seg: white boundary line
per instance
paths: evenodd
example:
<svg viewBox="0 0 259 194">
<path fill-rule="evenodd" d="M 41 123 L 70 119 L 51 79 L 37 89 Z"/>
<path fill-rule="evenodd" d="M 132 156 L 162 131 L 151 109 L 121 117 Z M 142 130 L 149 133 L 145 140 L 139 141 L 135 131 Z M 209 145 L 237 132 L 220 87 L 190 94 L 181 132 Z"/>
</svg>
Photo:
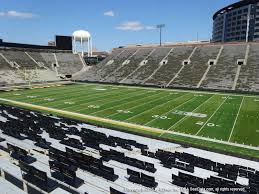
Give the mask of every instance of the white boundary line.
<svg viewBox="0 0 259 194">
<path fill-rule="evenodd" d="M 219 107 L 218 105 L 218 107 L 210 117 L 198 131 L 195 135 L 198 135 L 207 124 L 211 119 L 218 111 L 223 105 L 225 103 L 229 96 L 227 96 L 220 105 Z"/>
<path fill-rule="evenodd" d="M 234 129 L 236 125 L 237 120 L 239 116 L 241 109 L 243 105 L 244 99 L 244 97 L 243 97 L 241 102 L 240 105 L 239 109 L 234 122 L 231 132 L 229 137 L 228 142 L 230 142 Z"/>
</svg>

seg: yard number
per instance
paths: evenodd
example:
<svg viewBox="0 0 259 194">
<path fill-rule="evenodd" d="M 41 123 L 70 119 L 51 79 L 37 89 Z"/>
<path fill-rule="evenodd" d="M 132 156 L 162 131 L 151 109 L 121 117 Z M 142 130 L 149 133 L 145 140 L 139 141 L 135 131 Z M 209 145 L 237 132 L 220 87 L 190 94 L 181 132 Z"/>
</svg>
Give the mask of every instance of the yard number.
<svg viewBox="0 0 259 194">
<path fill-rule="evenodd" d="M 209 127 L 213 127 L 217 126 L 218 127 L 220 125 L 216 125 L 213 123 L 207 123 L 206 125 Z M 205 122 L 199 121 L 195 124 L 202 126 L 206 123 L 203 123 Z"/>
<path fill-rule="evenodd" d="M 166 119 L 171 119 L 166 116 L 157 115 L 153 115 L 152 118 L 165 120 Z"/>
<path fill-rule="evenodd" d="M 101 107 L 97 105 L 96 105 L 89 105 L 88 108 L 92 108 L 97 109 Z"/>
</svg>

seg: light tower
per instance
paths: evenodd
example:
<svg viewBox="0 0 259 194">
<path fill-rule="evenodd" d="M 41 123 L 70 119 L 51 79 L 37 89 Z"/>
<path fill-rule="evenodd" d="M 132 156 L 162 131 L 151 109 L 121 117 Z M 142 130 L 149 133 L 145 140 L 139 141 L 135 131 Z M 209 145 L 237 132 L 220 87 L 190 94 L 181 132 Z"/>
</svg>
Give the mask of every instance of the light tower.
<svg viewBox="0 0 259 194">
<path fill-rule="evenodd" d="M 156 26 L 159 30 L 160 34 L 160 46 L 162 46 L 162 28 L 166 27 L 165 26 L 165 24 L 159 24 Z"/>
<path fill-rule="evenodd" d="M 74 32 L 72 36 L 73 38 L 73 53 L 76 53 L 81 52 L 82 57 L 84 56 L 84 52 L 86 52 L 88 53 L 88 57 L 92 56 L 92 39 L 91 35 L 88 31 L 82 30 L 78 30 Z M 87 49 L 86 47 L 87 44 Z"/>
</svg>

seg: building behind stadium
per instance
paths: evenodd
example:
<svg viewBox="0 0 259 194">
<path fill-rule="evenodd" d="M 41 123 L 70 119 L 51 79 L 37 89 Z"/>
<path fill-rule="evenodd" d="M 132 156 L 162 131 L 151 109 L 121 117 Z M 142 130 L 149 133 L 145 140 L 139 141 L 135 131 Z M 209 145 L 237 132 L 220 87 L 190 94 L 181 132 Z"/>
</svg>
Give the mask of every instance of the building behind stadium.
<svg viewBox="0 0 259 194">
<path fill-rule="evenodd" d="M 213 31 L 212 40 L 215 42 L 243 41 L 259 41 L 259 0 L 243 0 L 236 3 L 227 6 L 221 9 L 214 14 L 213 19 Z"/>
</svg>

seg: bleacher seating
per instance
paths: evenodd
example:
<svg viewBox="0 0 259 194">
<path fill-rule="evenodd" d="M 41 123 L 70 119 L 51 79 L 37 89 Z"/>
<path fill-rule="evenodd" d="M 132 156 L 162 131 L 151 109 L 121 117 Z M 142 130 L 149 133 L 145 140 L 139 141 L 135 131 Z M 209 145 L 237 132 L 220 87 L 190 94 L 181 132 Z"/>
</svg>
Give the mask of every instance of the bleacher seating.
<svg viewBox="0 0 259 194">
<path fill-rule="evenodd" d="M 216 59 L 218 53 L 220 48 L 220 46 L 205 46 L 203 47 L 198 47 L 195 51 L 193 55 L 190 60 L 191 60 L 190 64 L 186 65 L 185 66 L 176 79 L 170 84 L 171 86 L 184 87 L 194 88 L 196 87 L 206 71 L 208 67 L 208 63 L 209 59 Z"/>
<path fill-rule="evenodd" d="M 31 69 L 40 68 L 37 64 L 26 55 L 25 52 L 21 51 L 5 50 L 1 50 L 1 52 L 8 60 L 8 61 L 17 63 L 20 67 L 22 70 L 22 68 Z"/>
<path fill-rule="evenodd" d="M 83 65 L 79 57 L 80 56 L 75 54 L 69 53 L 56 53 L 56 55 L 58 63 L 58 73 L 61 74 L 74 74 L 80 71 L 83 67 Z"/>
<path fill-rule="evenodd" d="M 258 43 L 237 43 L 233 44 L 192 45 L 185 45 L 162 47 L 144 47 L 120 48 L 116 49 L 105 59 L 98 64 L 84 68 L 85 65 L 78 55 L 66 52 L 42 50 L 0 49 L 0 53 L 4 56 L 0 56 L 0 81 L 1 85 L 18 83 L 26 83 L 17 72 L 17 68 L 38 69 L 38 78 L 33 82 L 48 81 L 55 81 L 60 80 L 57 75 L 75 75 L 74 80 L 97 82 L 118 83 L 141 85 L 147 85 L 164 87 L 189 88 L 196 88 L 216 90 L 236 90 L 243 91 L 258 92 L 259 88 L 258 63 L 257 63 L 259 47 Z M 245 64 L 237 64 L 238 60 L 243 60 Z M 185 60 L 190 60 L 188 64 L 182 65 Z M 213 60 L 214 64 L 208 64 L 209 60 Z"/>
<path fill-rule="evenodd" d="M 258 91 L 259 89 L 259 67 L 258 63 L 259 53 L 259 45 L 257 44 L 251 44 L 250 47 L 250 51 L 248 57 L 247 64 L 243 65 L 242 64 L 241 70 L 238 81 L 237 86 L 237 90 L 246 91 Z"/>
<path fill-rule="evenodd" d="M 163 64 L 159 70 L 148 80 L 145 83 L 145 84 L 150 85 L 156 85 L 161 86 L 165 85 L 172 79 L 182 66 L 182 61 L 188 58 L 191 53 L 193 49 L 193 47 L 176 47 L 169 55 L 167 58 L 168 58 L 168 62 L 167 64 Z"/>
<path fill-rule="evenodd" d="M 135 55 L 131 57 L 129 63 L 122 65 L 120 69 L 119 69 L 104 80 L 106 82 L 119 82 L 126 78 L 133 72 L 137 69 L 142 60 L 143 60 L 149 55 L 152 50 L 152 49 L 147 48 L 149 49 L 138 49 L 135 54 Z"/>
<path fill-rule="evenodd" d="M 216 90 L 234 90 L 251 91 L 255 92 L 259 90 L 259 80 L 257 64 L 258 52 L 259 48 L 258 43 L 250 43 L 251 48 L 247 50 L 247 43 L 237 43 L 235 44 L 223 44 L 201 45 L 189 45 L 166 47 L 123 48 L 117 49 L 106 59 L 88 71 L 79 76 L 78 80 L 101 82 L 130 84 L 137 85 L 147 85 L 164 87 L 187 88 L 196 88 Z M 241 60 L 248 64 L 241 64 L 241 72 L 238 71 L 238 60 Z M 184 60 L 188 62 L 183 66 Z"/>
<path fill-rule="evenodd" d="M 83 80 L 85 75 L 89 81 L 103 81 L 118 68 L 121 66 L 124 61 L 132 55 L 136 51 L 133 49 L 127 49 L 122 51 L 116 50 L 112 54 L 95 66 L 92 66 L 89 70 L 88 72 L 85 72 L 83 77 L 82 78 Z"/>
<path fill-rule="evenodd" d="M 143 82 L 151 76 L 154 71 L 158 68 L 160 64 L 159 64 L 162 60 L 168 53 L 171 49 L 172 48 L 157 48 L 159 49 L 155 49 L 152 53 L 147 59 L 147 63 L 142 65 L 142 66 L 125 80 L 124 79 L 123 83 L 128 83 L 139 84 Z"/>
<path fill-rule="evenodd" d="M 237 60 L 240 59 L 244 59 L 245 57 L 246 47 L 245 43 L 240 45 L 225 45 L 222 53 L 217 64 L 212 66 L 201 86 L 201 88 L 220 89 L 227 90 L 231 90 L 234 83 L 234 81 L 236 74 L 238 65 L 237 64 Z"/>
<path fill-rule="evenodd" d="M 6 139 L 0 137 L 0 141 L 7 142 L 7 147 L 5 148 L 12 158 L 19 162 L 24 179 L 40 189 L 48 192 L 61 185 L 60 181 L 74 188 L 80 188 L 84 183 L 82 176 L 82 172 L 107 180 L 107 184 L 116 182 L 116 180 L 121 178 L 121 173 L 117 174 L 118 166 L 120 171 L 124 169 L 129 182 L 149 188 L 154 191 L 157 186 L 161 183 L 160 176 L 161 172 L 168 172 L 160 169 L 173 169 L 172 180 L 170 184 L 187 188 L 239 188 L 248 193 L 255 193 L 259 191 L 259 172 L 253 168 L 237 164 L 231 164 L 218 162 L 188 153 L 175 151 L 171 152 L 160 149 L 153 151 L 149 150 L 149 147 L 134 140 L 126 139 L 120 137 L 108 135 L 104 133 L 83 127 L 79 130 L 76 126 L 83 125 L 80 121 L 69 119 L 56 117 L 6 105 L 0 105 L 0 116 L 9 119 L 5 122 L 0 121 L 0 132 L 6 135 Z M 35 146 L 39 147 L 47 151 L 44 157 L 47 161 L 49 176 L 44 169 L 37 168 L 36 166 L 42 163 L 34 158 L 39 154 L 33 154 L 19 146 L 8 143 L 10 137 L 17 139 L 17 141 L 26 142 L 33 141 Z M 141 159 L 133 157 L 129 157 L 126 153 L 115 150 L 116 147 L 135 153 L 136 149 L 141 150 Z M 206 170 L 210 175 L 205 178 L 199 175 L 200 169 Z M 237 180 L 241 178 L 247 179 L 247 184 L 241 183 Z M 111 193 L 124 193 L 112 188 L 109 188 Z M 50 138 L 55 139 L 56 144 L 50 145 L 49 142 Z M 42 135 L 49 138 L 47 142 Z M 66 145 L 64 149 L 58 144 Z M 142 157 L 150 157 L 150 160 Z M 217 193 L 215 189 L 211 193 Z M 2 143 L 0 149 L 3 149 Z"/>
</svg>

